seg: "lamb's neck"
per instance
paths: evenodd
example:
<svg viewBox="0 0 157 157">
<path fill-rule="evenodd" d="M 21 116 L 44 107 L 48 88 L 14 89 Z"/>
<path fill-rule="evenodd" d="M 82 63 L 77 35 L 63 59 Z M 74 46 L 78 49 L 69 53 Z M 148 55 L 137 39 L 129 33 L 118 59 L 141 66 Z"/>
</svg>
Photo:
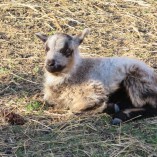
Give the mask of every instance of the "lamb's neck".
<svg viewBox="0 0 157 157">
<path fill-rule="evenodd" d="M 45 85 L 52 86 L 54 86 L 62 84 L 65 80 L 65 79 L 67 76 L 66 75 L 64 76 L 65 75 L 59 76 L 57 76 L 50 73 L 46 71 L 45 74 Z"/>
<path fill-rule="evenodd" d="M 70 76 L 77 71 L 77 70 L 81 64 L 82 60 L 82 58 L 79 54 L 79 52 L 77 52 L 74 57 L 74 63 L 72 68 L 69 73 L 69 77 Z"/>
</svg>

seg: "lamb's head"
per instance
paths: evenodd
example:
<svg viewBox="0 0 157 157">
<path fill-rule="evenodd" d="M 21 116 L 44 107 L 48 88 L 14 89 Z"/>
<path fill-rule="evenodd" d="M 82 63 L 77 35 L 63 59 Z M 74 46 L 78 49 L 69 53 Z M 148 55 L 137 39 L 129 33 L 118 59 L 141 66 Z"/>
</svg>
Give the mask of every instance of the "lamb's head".
<svg viewBox="0 0 157 157">
<path fill-rule="evenodd" d="M 67 34 L 61 33 L 57 33 L 53 35 L 49 36 L 48 36 L 38 33 L 35 34 L 45 43 L 46 54 L 45 67 L 45 68 L 48 72 L 54 75 L 66 74 L 69 73 L 74 66 L 74 65 L 77 61 L 79 58 L 79 53 L 78 48 L 79 46 L 82 42 L 85 36 L 89 33 L 89 28 L 88 30 L 87 28 L 83 30 L 83 32 L 77 35 L 73 36 Z"/>
</svg>

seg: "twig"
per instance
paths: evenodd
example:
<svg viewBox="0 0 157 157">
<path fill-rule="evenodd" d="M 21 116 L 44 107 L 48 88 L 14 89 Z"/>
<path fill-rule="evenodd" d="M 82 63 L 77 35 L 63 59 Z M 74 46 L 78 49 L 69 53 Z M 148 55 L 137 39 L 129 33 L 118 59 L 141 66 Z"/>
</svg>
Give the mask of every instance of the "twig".
<svg viewBox="0 0 157 157">
<path fill-rule="evenodd" d="M 52 131 L 54 130 L 48 126 L 47 126 L 42 123 L 38 121 L 33 119 L 28 119 L 30 120 L 43 126 L 51 130 Z"/>
<path fill-rule="evenodd" d="M 9 73 L 16 77 L 26 81 L 34 84 L 39 84 L 39 83 L 31 81 L 31 80 L 24 79 L 24 78 L 15 74 L 11 73 Z"/>
</svg>

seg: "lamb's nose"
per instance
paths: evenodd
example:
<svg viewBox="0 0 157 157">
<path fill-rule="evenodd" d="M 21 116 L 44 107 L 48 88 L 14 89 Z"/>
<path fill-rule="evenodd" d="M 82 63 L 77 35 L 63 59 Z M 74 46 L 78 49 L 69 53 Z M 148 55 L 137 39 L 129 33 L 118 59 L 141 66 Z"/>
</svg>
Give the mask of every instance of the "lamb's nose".
<svg viewBox="0 0 157 157">
<path fill-rule="evenodd" d="M 48 60 L 47 63 L 48 66 L 54 66 L 55 64 L 55 60 L 53 58 L 52 60 Z"/>
</svg>

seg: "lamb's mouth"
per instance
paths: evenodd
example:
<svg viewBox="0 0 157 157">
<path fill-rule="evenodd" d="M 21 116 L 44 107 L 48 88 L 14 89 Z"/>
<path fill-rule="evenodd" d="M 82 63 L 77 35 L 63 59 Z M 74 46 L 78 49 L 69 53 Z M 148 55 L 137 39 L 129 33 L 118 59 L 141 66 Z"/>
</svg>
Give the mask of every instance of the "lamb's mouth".
<svg viewBox="0 0 157 157">
<path fill-rule="evenodd" d="M 48 72 L 51 73 L 57 73 L 62 72 L 62 70 L 66 67 L 61 65 L 53 66 L 48 66 L 46 65 L 45 67 Z"/>
</svg>

